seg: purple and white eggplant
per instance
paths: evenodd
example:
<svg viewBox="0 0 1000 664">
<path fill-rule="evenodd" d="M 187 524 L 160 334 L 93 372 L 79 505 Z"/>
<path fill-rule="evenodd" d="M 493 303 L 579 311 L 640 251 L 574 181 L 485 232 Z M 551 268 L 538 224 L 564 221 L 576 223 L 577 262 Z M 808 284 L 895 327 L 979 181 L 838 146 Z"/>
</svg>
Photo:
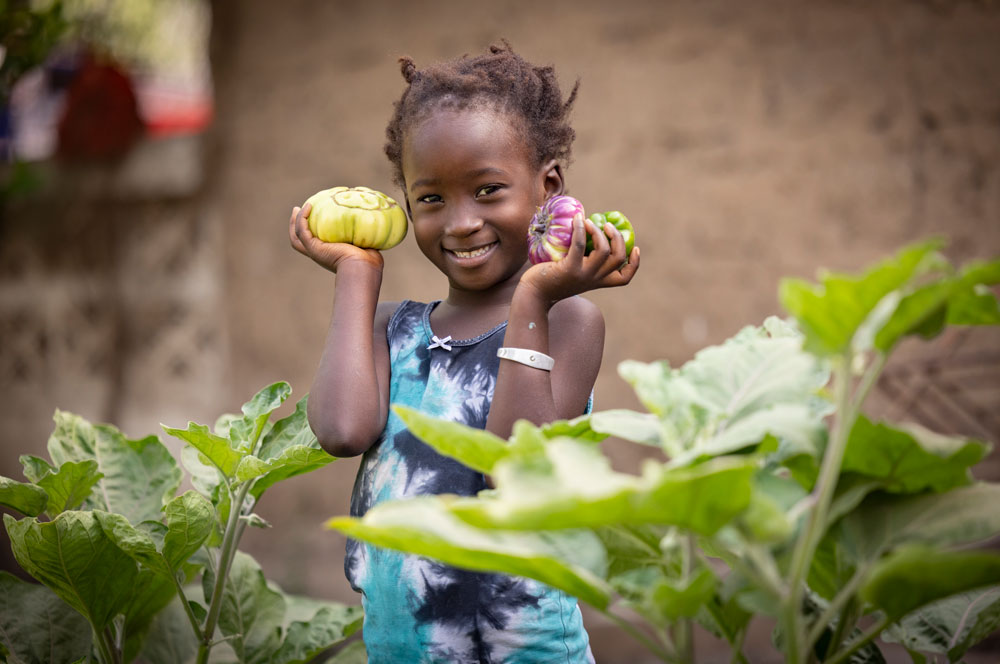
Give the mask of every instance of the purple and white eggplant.
<svg viewBox="0 0 1000 664">
<path fill-rule="evenodd" d="M 578 215 L 585 219 L 584 207 L 578 200 L 570 196 L 558 195 L 550 198 L 541 206 L 531 220 L 528 231 L 529 259 L 533 264 L 560 260 L 566 256 L 570 247 L 573 228 L 573 219 Z"/>
</svg>

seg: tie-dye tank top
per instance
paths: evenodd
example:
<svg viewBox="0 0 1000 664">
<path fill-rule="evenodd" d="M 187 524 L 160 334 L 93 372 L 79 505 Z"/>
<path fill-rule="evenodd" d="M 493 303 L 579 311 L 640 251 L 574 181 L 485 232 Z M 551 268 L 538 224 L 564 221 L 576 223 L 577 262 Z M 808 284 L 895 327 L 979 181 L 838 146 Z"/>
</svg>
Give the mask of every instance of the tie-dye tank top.
<svg viewBox="0 0 1000 664">
<path fill-rule="evenodd" d="M 365 616 L 363 634 L 370 664 L 494 664 L 547 663 L 574 664 L 593 661 L 577 600 L 536 581 L 504 575 L 461 570 L 433 561 L 348 539 L 344 570 L 353 588 L 361 593 Z M 506 322 L 478 337 L 465 340 L 438 339 L 431 330 L 430 314 L 436 304 L 404 301 L 392 315 L 387 330 L 391 362 L 390 403 L 407 405 L 431 415 L 485 429 L 500 360 L 495 353 L 504 340 Z M 351 514 L 359 517 L 379 502 L 422 495 L 446 493 L 472 495 L 486 487 L 483 475 L 439 454 L 411 434 L 391 411 L 383 434 L 362 458 L 352 495 Z"/>
</svg>

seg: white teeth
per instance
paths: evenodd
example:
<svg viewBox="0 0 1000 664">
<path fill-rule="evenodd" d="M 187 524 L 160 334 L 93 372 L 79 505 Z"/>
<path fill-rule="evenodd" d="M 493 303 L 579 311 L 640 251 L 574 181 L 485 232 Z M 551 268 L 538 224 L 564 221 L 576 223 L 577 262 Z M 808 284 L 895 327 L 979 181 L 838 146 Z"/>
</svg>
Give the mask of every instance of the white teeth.
<svg viewBox="0 0 1000 664">
<path fill-rule="evenodd" d="M 479 256 L 485 254 L 489 250 L 492 244 L 469 251 L 462 251 L 454 250 L 453 253 L 457 256 L 461 258 L 471 258 Z"/>
</svg>

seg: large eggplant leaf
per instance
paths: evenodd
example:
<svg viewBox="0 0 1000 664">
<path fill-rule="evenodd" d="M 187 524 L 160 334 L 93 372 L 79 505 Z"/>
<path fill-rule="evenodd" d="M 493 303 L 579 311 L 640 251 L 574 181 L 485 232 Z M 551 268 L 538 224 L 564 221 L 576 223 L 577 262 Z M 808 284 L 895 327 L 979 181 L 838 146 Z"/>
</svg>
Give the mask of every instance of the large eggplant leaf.
<svg viewBox="0 0 1000 664">
<path fill-rule="evenodd" d="M 281 643 L 281 632 L 285 611 L 285 601 L 282 593 L 269 587 L 262 571 L 254 559 L 241 551 L 237 551 L 224 586 L 218 626 L 237 656 L 240 662 L 246 664 L 262 664 L 267 662 L 270 655 L 278 649 Z M 215 581 L 215 575 L 211 569 L 207 569 L 201 579 L 206 598 L 211 596 Z"/>
<path fill-rule="evenodd" d="M 91 630 L 85 618 L 45 586 L 26 582 L 4 571 L 0 571 L 0 644 L 8 653 L 6 661 L 10 664 L 70 664 L 86 657 L 91 651 Z"/>
<path fill-rule="evenodd" d="M 859 597 L 879 608 L 893 621 L 937 600 L 978 588 L 1000 584 L 1000 552 L 980 550 L 946 551 L 924 545 L 907 545 L 890 554 L 876 564 L 867 580 L 859 590 Z"/>
<path fill-rule="evenodd" d="M 845 553 L 858 561 L 874 561 L 887 551 L 907 543 L 919 543 L 944 547 L 951 547 L 981 542 L 1000 534 L 1000 510 L 995 508 L 1000 501 L 1000 484 L 980 483 L 958 488 L 942 493 L 896 496 L 885 494 L 872 494 L 853 511 L 842 518 L 839 524 L 839 536 Z"/>
<path fill-rule="evenodd" d="M 56 426 L 48 441 L 48 452 L 56 468 L 68 462 L 96 461 L 99 472 L 103 474 L 82 507 L 122 514 L 132 523 L 158 519 L 164 503 L 174 497 L 182 478 L 182 472 L 169 450 L 154 435 L 134 440 L 126 437 L 116 428 L 110 425 L 94 425 L 73 414 L 57 411 L 54 418 Z"/>
<path fill-rule="evenodd" d="M 909 614 L 883 634 L 883 640 L 902 644 L 909 650 L 936 653 L 946 653 L 950 662 L 958 661 L 967 650 L 1000 628 L 1000 586 L 993 586 L 952 596 L 935 602 Z"/>
<path fill-rule="evenodd" d="M 607 608 L 611 590 L 603 580 L 607 567 L 606 555 L 598 539 L 590 531 L 524 532 L 479 529 L 457 518 L 448 511 L 447 506 L 454 496 L 438 496 L 383 503 L 369 510 L 363 518 L 335 517 L 326 524 L 346 535 L 378 545 L 436 559 L 450 565 L 480 571 L 500 572 L 532 578 L 564 591 L 600 609 Z"/>
<path fill-rule="evenodd" d="M 818 355 L 828 356 L 840 354 L 855 346 L 867 345 L 856 343 L 855 337 L 870 315 L 885 321 L 890 317 L 899 299 L 891 294 L 908 285 L 913 280 L 933 270 L 940 269 L 945 263 L 937 251 L 943 244 L 939 241 L 930 241 L 905 248 L 894 256 L 881 262 L 860 276 L 826 273 L 820 275 L 820 284 L 815 284 L 799 279 L 784 279 L 779 286 L 779 298 L 784 308 L 796 318 L 805 336 L 805 349 Z M 868 327 L 881 328 L 870 323 Z M 867 343 L 871 342 L 869 330 Z M 891 300 L 882 303 L 887 296 Z"/>
<path fill-rule="evenodd" d="M 842 465 L 842 471 L 869 478 L 878 479 L 883 490 L 895 493 L 915 493 L 928 489 L 939 492 L 972 483 L 970 467 L 982 460 L 989 452 L 990 446 L 979 441 L 937 434 L 916 424 L 904 424 L 894 427 L 882 423 L 876 424 L 859 415 L 850 433 Z"/>
<path fill-rule="evenodd" d="M 0 476 L 0 505 L 13 509 L 29 517 L 37 516 L 45 511 L 48 500 L 48 495 L 45 490 L 32 483 L 24 483 L 5 477 Z"/>
<path fill-rule="evenodd" d="M 498 463 L 494 469 L 495 492 L 487 498 L 461 498 L 449 503 L 452 513 L 475 526 L 510 529 L 550 529 L 650 523 L 679 526 L 704 534 L 712 534 L 749 505 L 756 462 L 748 459 L 718 459 L 690 468 L 667 469 L 655 462 L 647 463 L 641 477 L 613 471 L 607 459 L 596 447 L 567 438 L 551 440 L 543 450 L 548 464 L 514 459 Z"/>
<path fill-rule="evenodd" d="M 484 430 L 470 427 L 457 423 L 439 419 L 426 415 L 414 409 L 398 405 L 393 407 L 394 412 L 414 435 L 435 449 L 438 453 L 456 459 L 473 470 L 484 473 L 491 473 L 495 464 L 509 453 L 508 443 L 501 438 Z"/>
<path fill-rule="evenodd" d="M 822 418 L 829 410 L 829 405 L 818 393 L 828 380 L 828 371 L 824 364 L 801 349 L 801 335 L 790 325 L 772 316 L 761 328 L 747 327 L 721 345 L 705 348 L 679 369 L 671 370 L 663 362 L 647 364 L 627 360 L 619 365 L 619 374 L 632 385 L 643 404 L 661 419 L 660 437 L 664 451 L 672 460 L 672 465 L 684 465 L 704 458 L 755 448 L 769 433 L 786 445 L 785 457 L 797 449 L 815 456 L 820 455 L 824 433 Z"/>
<path fill-rule="evenodd" d="M 53 590 L 60 597 L 88 619 L 95 631 L 99 632 L 109 625 L 112 619 L 129 604 L 139 572 L 138 565 L 106 535 L 96 511 L 69 511 L 61 514 L 50 522 L 40 522 L 32 518 L 25 518 L 19 521 L 8 515 L 3 516 L 16 560 L 24 570 Z"/>
</svg>

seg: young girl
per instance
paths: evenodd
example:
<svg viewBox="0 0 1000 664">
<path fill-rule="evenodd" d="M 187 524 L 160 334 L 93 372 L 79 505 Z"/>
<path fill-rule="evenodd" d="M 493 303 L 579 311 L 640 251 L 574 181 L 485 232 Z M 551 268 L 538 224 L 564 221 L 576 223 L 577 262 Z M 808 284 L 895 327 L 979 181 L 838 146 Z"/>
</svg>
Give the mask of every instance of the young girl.
<svg viewBox="0 0 1000 664">
<path fill-rule="evenodd" d="M 449 493 L 472 495 L 487 487 L 486 477 L 442 456 L 415 438 L 389 408 L 397 403 L 508 437 L 517 418 L 540 423 L 584 414 L 600 366 L 605 326 L 597 306 L 575 295 L 595 289 L 628 284 L 640 264 L 638 247 L 627 257 L 622 236 L 608 223 L 604 233 L 582 217 L 574 222 L 571 251 L 562 261 L 531 266 L 527 259 L 527 227 L 534 212 L 547 198 L 564 192 L 562 164 L 569 156 L 574 133 L 566 120 L 577 90 L 564 102 L 551 67 L 532 67 L 505 43 L 478 57 L 467 57 L 419 70 L 409 58 L 400 59 L 407 86 L 388 125 L 386 151 L 403 194 L 419 250 L 449 279 L 446 299 L 432 302 L 378 303 L 383 261 L 379 251 L 316 240 L 307 228 L 308 209 L 293 208 L 289 234 L 294 248 L 336 274 L 332 320 L 309 400 L 308 419 L 324 450 L 341 457 L 364 454 L 353 491 L 351 514 L 358 517 L 381 501 L 427 494 Z M 344 566 L 353 588 L 361 593 L 365 614 L 363 633 L 370 663 L 458 662 L 593 662 L 576 600 L 536 582 L 503 575 L 470 572 L 350 540 Z M 594 250 L 584 257 L 587 235 L 593 238 Z"/>
</svg>

